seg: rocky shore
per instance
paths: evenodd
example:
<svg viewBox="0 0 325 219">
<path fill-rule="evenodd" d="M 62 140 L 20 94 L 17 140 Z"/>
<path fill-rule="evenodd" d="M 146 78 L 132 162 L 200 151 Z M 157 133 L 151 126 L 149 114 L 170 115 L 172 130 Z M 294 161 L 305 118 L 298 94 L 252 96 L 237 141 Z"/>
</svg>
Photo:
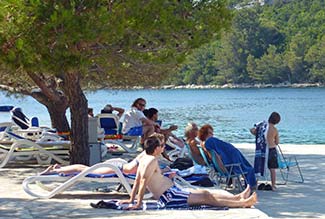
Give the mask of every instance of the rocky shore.
<svg viewBox="0 0 325 219">
<path fill-rule="evenodd" d="M 232 89 L 259 88 L 298 88 L 319 87 L 325 87 L 325 84 L 317 83 L 293 83 L 295 84 L 287 83 L 282 83 L 278 84 L 235 84 L 213 85 L 197 85 L 193 84 L 185 85 L 172 85 L 152 86 L 153 87 L 145 86 L 123 87 L 115 87 L 112 89 L 135 89 L 133 90 L 142 89 Z"/>
</svg>

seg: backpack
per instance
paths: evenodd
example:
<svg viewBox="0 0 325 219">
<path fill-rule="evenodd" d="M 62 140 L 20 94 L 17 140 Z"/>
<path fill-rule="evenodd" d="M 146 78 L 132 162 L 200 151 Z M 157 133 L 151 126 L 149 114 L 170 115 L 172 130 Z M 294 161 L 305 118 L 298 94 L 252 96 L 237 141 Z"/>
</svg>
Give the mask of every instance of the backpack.
<svg viewBox="0 0 325 219">
<path fill-rule="evenodd" d="M 169 166 L 171 167 L 169 168 L 176 169 L 182 170 L 187 169 L 193 166 L 194 165 L 192 159 L 188 158 L 178 158 Z"/>
</svg>

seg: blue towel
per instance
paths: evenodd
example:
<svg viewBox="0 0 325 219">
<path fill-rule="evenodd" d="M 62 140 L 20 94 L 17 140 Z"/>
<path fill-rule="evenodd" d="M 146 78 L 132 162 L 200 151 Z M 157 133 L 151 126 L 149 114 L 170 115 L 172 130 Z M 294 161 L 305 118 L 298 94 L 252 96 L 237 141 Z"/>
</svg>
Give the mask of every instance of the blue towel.
<svg viewBox="0 0 325 219">
<path fill-rule="evenodd" d="M 205 205 L 195 206 L 186 206 L 178 207 L 180 206 L 174 207 L 163 207 L 156 201 L 144 201 L 143 204 L 142 208 L 137 210 L 161 210 L 165 209 L 174 210 L 227 210 L 230 208 L 226 207 L 218 207 Z M 121 205 L 117 204 L 118 200 L 112 200 L 104 201 L 102 200 L 97 203 L 90 203 L 91 207 L 96 208 L 105 208 L 109 209 L 122 210 L 130 205 L 128 204 Z"/>
<path fill-rule="evenodd" d="M 254 164 L 255 174 L 258 176 L 264 176 L 265 172 L 265 165 L 267 156 L 266 152 L 267 154 L 266 148 L 267 150 L 267 144 L 265 136 L 265 133 L 267 129 L 267 125 L 268 125 L 266 121 L 262 121 L 254 125 L 256 129 L 256 138 L 255 142 L 256 144 L 255 155 Z"/>
<path fill-rule="evenodd" d="M 255 176 L 254 169 L 244 156 L 236 147 L 231 144 L 227 142 L 225 142 L 215 137 L 211 137 L 206 140 L 205 144 L 206 148 L 208 151 L 213 150 L 219 155 L 220 155 L 224 165 L 238 163 L 242 164 L 241 165 L 242 170 L 246 173 L 245 175 L 249 185 L 251 186 L 251 188 L 255 187 L 257 182 Z M 234 167 L 234 172 L 236 173 L 240 173 L 240 171 L 238 167 Z"/>
</svg>

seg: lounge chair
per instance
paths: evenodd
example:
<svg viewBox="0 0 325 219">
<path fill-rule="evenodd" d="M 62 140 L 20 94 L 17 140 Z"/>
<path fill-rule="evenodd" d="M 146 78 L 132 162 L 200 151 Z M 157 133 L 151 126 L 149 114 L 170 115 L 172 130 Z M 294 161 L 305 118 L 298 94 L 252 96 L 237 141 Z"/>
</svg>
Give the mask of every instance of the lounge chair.
<svg viewBox="0 0 325 219">
<path fill-rule="evenodd" d="M 0 123 L 0 144 L 1 142 L 5 142 L 9 141 L 9 138 L 7 134 L 6 133 L 10 131 L 10 129 L 13 125 L 13 123 L 9 122 L 4 122 Z"/>
<path fill-rule="evenodd" d="M 129 194 L 131 193 L 131 183 L 133 183 L 135 176 L 134 174 L 130 175 L 126 175 L 122 173 L 120 169 L 116 166 L 127 163 L 125 160 L 118 158 L 116 159 L 112 159 L 105 162 L 96 164 L 85 170 L 79 173 L 66 175 L 55 174 L 47 175 L 40 175 L 28 177 L 23 181 L 23 188 L 26 193 L 34 197 L 47 199 L 52 197 L 66 190 L 78 182 L 92 182 L 117 183 L 121 183 Z M 107 167 L 111 168 L 114 172 L 114 174 L 91 174 L 94 170 L 102 167 Z M 54 183 L 62 183 L 55 188 L 51 188 L 43 183 Z M 33 188 L 30 186 L 34 184 L 39 188 Z M 38 190 L 41 189 L 41 191 Z"/>
<path fill-rule="evenodd" d="M 210 178 L 212 178 L 215 183 L 220 184 L 225 184 L 225 190 L 230 185 L 231 179 L 233 184 L 240 190 L 244 190 L 245 189 L 247 184 L 247 180 L 245 176 L 247 173 L 242 170 L 241 165 L 240 163 L 236 163 L 230 164 L 225 165 L 223 164 L 226 170 L 224 172 L 223 170 L 216 159 L 216 152 L 213 150 L 209 151 L 211 155 L 212 159 L 212 162 L 209 161 L 202 147 L 198 145 L 198 146 L 200 153 L 204 160 L 206 164 L 210 169 Z"/>
<path fill-rule="evenodd" d="M 293 155 L 289 156 L 285 156 L 282 151 L 279 145 L 277 145 L 278 159 L 278 163 L 280 172 L 285 185 L 289 180 L 289 173 L 292 172 L 291 169 L 295 167 L 297 170 L 298 175 L 299 173 L 299 180 L 295 180 L 294 182 L 303 183 L 304 181 L 304 179 L 297 159 L 296 156 Z"/>
<path fill-rule="evenodd" d="M 10 161 L 15 160 L 25 161 L 27 160 L 36 159 L 39 164 L 50 164 L 52 159 L 58 162 L 64 164 L 69 163 L 61 157 L 64 156 L 68 158 L 69 150 L 65 148 L 61 145 L 53 145 L 45 144 L 42 146 L 32 141 L 25 139 L 15 139 L 11 145 L 0 145 L 0 169 L 9 163 Z"/>
<path fill-rule="evenodd" d="M 184 141 L 182 139 L 183 147 L 180 146 L 176 143 L 175 143 L 172 136 L 170 136 L 167 140 L 165 145 L 166 145 L 165 149 L 166 153 L 170 159 L 170 160 L 174 161 L 178 158 L 181 158 L 187 156 L 188 154 L 189 153 Z"/>
<path fill-rule="evenodd" d="M 22 183 L 24 191 L 28 194 L 34 197 L 46 199 L 52 198 L 54 196 L 65 191 L 75 184 L 79 182 L 98 182 L 118 184 L 119 183 L 125 188 L 128 194 L 131 194 L 131 186 L 135 179 L 135 174 L 123 174 L 118 167 L 128 162 L 120 158 L 115 159 L 111 159 L 104 162 L 96 164 L 90 167 L 79 173 L 71 174 L 68 175 L 60 174 L 40 175 L 27 177 Z M 97 169 L 103 167 L 108 167 L 112 169 L 114 173 L 112 174 L 93 174 L 92 172 Z M 187 181 L 179 176 L 175 176 L 175 182 L 179 185 L 181 185 L 193 188 L 198 188 L 193 186 Z M 61 183 L 54 188 L 53 188 L 47 183 Z M 152 193 L 147 193 L 144 198 L 148 198 L 152 197 Z M 188 180 L 194 180 L 198 179 L 198 177 L 188 177 Z"/>
<path fill-rule="evenodd" d="M 98 124 L 99 128 L 103 130 L 103 133 L 100 134 L 99 137 L 105 145 L 109 148 L 112 146 L 118 146 L 128 153 L 137 153 L 138 151 L 138 147 L 140 140 L 140 136 L 129 136 L 121 135 L 119 131 L 121 129 L 119 119 L 119 118 L 116 114 L 102 113 L 104 114 L 99 114 L 95 117 L 98 117 Z"/>
</svg>

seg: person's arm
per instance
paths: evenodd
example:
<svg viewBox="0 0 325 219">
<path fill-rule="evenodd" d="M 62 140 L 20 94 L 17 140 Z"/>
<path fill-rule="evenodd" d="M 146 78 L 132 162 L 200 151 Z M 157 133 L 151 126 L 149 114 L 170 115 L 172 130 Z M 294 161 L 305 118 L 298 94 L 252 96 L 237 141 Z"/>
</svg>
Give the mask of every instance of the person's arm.
<svg viewBox="0 0 325 219">
<path fill-rule="evenodd" d="M 137 202 L 135 205 L 131 206 L 128 208 L 126 208 L 130 210 L 135 209 L 141 208 L 143 199 L 147 184 L 154 172 L 157 167 L 159 168 L 158 163 L 156 159 L 154 159 L 146 165 L 144 169 L 144 173 L 143 174 L 139 174 L 138 184 L 137 185 L 139 189 L 138 188 L 137 198 Z M 135 191 L 132 190 L 131 196 L 132 194 L 134 199 L 135 195 Z"/>
<path fill-rule="evenodd" d="M 125 110 L 122 108 L 116 107 L 112 107 L 112 111 L 113 110 L 118 112 L 117 116 L 118 114 L 118 117 L 121 117 L 123 114 Z"/>
<path fill-rule="evenodd" d="M 127 200 L 122 200 L 117 203 L 122 204 L 128 204 L 133 203 L 133 202 L 135 198 L 135 196 L 138 190 L 140 179 L 141 181 L 141 177 L 139 171 L 137 171 L 137 172 L 134 184 L 133 185 L 130 196 L 131 197 Z"/>
<path fill-rule="evenodd" d="M 250 129 L 251 134 L 255 135 L 256 137 L 256 128 L 255 127 Z"/>
<path fill-rule="evenodd" d="M 278 145 L 279 143 L 279 134 L 277 129 L 275 129 L 275 144 Z"/>
<path fill-rule="evenodd" d="M 140 119 L 143 125 L 151 125 L 155 126 L 157 124 L 153 121 L 148 119 L 149 118 L 143 117 Z"/>
</svg>

